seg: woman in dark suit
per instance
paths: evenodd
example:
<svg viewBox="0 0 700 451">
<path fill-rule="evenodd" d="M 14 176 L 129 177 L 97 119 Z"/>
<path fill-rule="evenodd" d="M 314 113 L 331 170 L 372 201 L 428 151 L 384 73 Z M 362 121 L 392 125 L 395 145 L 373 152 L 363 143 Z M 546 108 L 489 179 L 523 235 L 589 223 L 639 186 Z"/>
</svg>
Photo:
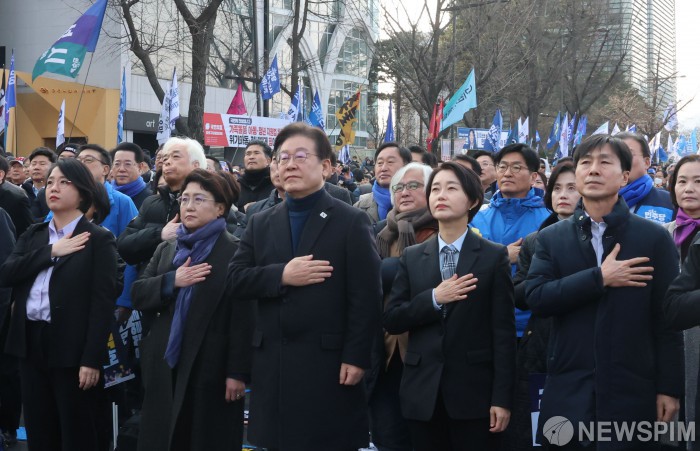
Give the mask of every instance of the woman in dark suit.
<svg viewBox="0 0 700 451">
<path fill-rule="evenodd" d="M 409 333 L 400 392 L 402 414 L 411 422 L 411 433 L 415 450 L 488 450 L 491 439 L 490 434 L 504 431 L 508 424 L 515 378 L 515 337 L 513 291 L 506 248 L 481 238 L 476 230 L 468 228 L 468 223 L 482 204 L 483 196 L 479 176 L 455 163 L 449 162 L 442 165 L 432 173 L 426 191 L 429 208 L 439 227 L 438 235 L 418 245 L 405 249 L 384 315 L 384 328 L 391 334 Z"/>
<path fill-rule="evenodd" d="M 226 289 L 227 265 L 237 248 L 237 240 L 227 233 L 225 220 L 234 199 L 235 181 L 232 175 L 222 172 L 210 173 L 203 169 L 195 169 L 185 179 L 180 200 L 180 217 L 182 222 L 177 232 L 177 240 L 164 242 L 159 246 L 141 278 L 131 287 L 134 308 L 156 314 L 152 327 L 142 343 L 142 365 L 145 392 L 138 448 L 142 450 L 204 450 L 211 451 L 240 449 L 242 444 L 244 396 L 250 370 L 252 306 L 250 302 L 232 302 L 233 293 Z"/>
<path fill-rule="evenodd" d="M 14 306 L 5 350 L 19 358 L 25 423 L 30 450 L 81 450 L 92 451 L 100 449 L 96 411 L 102 385 L 101 369 L 107 362 L 106 342 L 108 337 L 118 290 L 116 279 L 117 263 L 115 241 L 111 232 L 90 222 L 85 215 L 93 204 L 97 186 L 90 172 L 76 159 L 61 160 L 51 168 L 47 179 L 46 196 L 53 218 L 50 222 L 32 225 L 20 238 L 14 251 L 0 270 L 0 285 L 13 287 Z"/>
</svg>

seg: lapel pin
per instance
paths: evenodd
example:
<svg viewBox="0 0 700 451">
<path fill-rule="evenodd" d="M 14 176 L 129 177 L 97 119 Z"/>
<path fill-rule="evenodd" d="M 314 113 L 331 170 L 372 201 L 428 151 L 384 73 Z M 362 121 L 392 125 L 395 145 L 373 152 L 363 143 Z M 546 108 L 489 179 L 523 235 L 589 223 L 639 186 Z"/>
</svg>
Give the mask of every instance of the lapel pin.
<svg viewBox="0 0 700 451">
<path fill-rule="evenodd" d="M 321 212 L 320 214 L 320 218 L 321 217 L 325 219 L 327 216 L 328 215 L 324 212 Z"/>
</svg>

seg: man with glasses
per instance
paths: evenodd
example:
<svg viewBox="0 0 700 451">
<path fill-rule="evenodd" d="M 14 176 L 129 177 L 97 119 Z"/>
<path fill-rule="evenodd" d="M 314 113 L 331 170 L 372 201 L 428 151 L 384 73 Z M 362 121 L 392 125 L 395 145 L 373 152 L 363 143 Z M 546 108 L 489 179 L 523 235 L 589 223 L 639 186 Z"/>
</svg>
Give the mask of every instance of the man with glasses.
<svg viewBox="0 0 700 451">
<path fill-rule="evenodd" d="M 662 224 L 672 222 L 674 215 L 674 209 L 669 192 L 655 187 L 653 179 L 647 172 L 651 165 L 651 153 L 648 143 L 641 135 L 631 132 L 624 132 L 615 136 L 622 139 L 629 148 L 633 157 L 628 184 L 620 189 L 620 194 L 624 199 L 631 211 L 638 216 Z"/>
<path fill-rule="evenodd" d="M 512 144 L 503 148 L 495 157 L 497 178 L 499 190 L 493 196 L 487 208 L 481 210 L 474 218 L 471 225 L 479 230 L 484 238 L 507 246 L 513 276 L 515 273 L 520 247 L 525 236 L 537 230 L 549 214 L 543 200 L 544 191 L 531 187 L 537 175 L 540 162 L 535 152 L 526 144 Z M 521 337 L 525 329 L 530 313 L 516 308 L 516 336 Z"/>
<path fill-rule="evenodd" d="M 257 298 L 257 321 L 253 339 L 253 361 L 251 377 L 255 384 L 250 403 L 249 440 L 256 445 L 271 449 L 357 450 L 368 445 L 368 416 L 363 377 L 370 364 L 370 349 L 378 324 L 381 304 L 380 261 L 367 215 L 330 196 L 323 188 L 325 178 L 331 171 L 331 146 L 325 133 L 298 121 L 283 128 L 274 142 L 285 201 L 274 207 L 252 216 L 229 268 L 228 285 L 238 302 Z"/>
<path fill-rule="evenodd" d="M 24 182 L 21 186 L 25 191 L 30 201 L 32 214 L 36 222 L 42 222 L 48 213 L 49 209 L 46 200 L 44 189 L 47 175 L 51 165 L 57 161 L 56 153 L 45 147 L 38 147 L 29 155 L 29 167 L 30 179 Z"/>
<path fill-rule="evenodd" d="M 141 147 L 134 143 L 128 142 L 122 142 L 110 152 L 113 161 L 112 168 L 112 173 L 113 177 L 112 186 L 118 191 L 130 197 L 134 203 L 138 210 L 146 198 L 153 194 L 148 185 L 141 175 L 141 169 L 142 165 L 145 161 L 145 157 Z"/>
</svg>

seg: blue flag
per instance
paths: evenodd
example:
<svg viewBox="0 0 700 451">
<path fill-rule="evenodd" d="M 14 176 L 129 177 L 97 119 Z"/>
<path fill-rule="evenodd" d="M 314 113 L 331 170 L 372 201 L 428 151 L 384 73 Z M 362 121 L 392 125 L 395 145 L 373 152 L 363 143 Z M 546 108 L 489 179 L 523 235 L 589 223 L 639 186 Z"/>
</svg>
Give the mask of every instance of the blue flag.
<svg viewBox="0 0 700 451">
<path fill-rule="evenodd" d="M 541 141 L 540 136 L 538 131 L 536 129 L 535 142 L 539 144 Z"/>
<path fill-rule="evenodd" d="M 393 122 L 393 116 L 392 111 L 393 109 L 392 100 L 390 100 L 389 111 L 387 122 L 386 132 L 384 142 L 391 142 L 395 141 L 395 136 Z"/>
<path fill-rule="evenodd" d="M 686 149 L 688 148 L 687 141 L 685 135 L 679 135 L 676 142 L 676 149 L 678 153 L 680 156 L 684 156 L 688 154 Z"/>
<path fill-rule="evenodd" d="M 509 145 L 514 143 L 518 143 L 518 138 L 519 140 L 518 133 L 518 129 L 517 124 L 513 124 L 515 125 L 511 130 L 510 128 L 509 134 L 506 140 L 506 145 Z"/>
<path fill-rule="evenodd" d="M 7 88 L 5 99 L 6 99 L 5 112 L 4 110 L 5 118 L 5 123 L 8 130 L 10 129 L 10 115 L 11 111 L 16 107 L 16 80 L 14 64 L 15 61 L 14 56 L 14 50 L 12 50 L 11 62 Z"/>
<path fill-rule="evenodd" d="M 444 106 L 444 114 L 440 131 L 445 129 L 463 119 L 464 114 L 471 109 L 477 106 L 475 79 L 475 73 L 473 68 L 472 70 L 464 83 Z"/>
<path fill-rule="evenodd" d="M 635 133 L 637 132 L 637 128 L 635 124 L 630 125 L 627 130 L 628 131 Z"/>
<path fill-rule="evenodd" d="M 121 86 L 119 110 L 117 126 L 117 144 L 123 142 L 123 134 L 124 116 L 126 108 L 126 91 L 125 72 L 125 68 L 123 68 L 123 73 Z"/>
<path fill-rule="evenodd" d="M 484 142 L 484 149 L 489 151 L 496 152 L 500 150 L 500 143 L 502 128 L 502 114 L 499 108 L 495 113 L 492 124 L 488 132 L 487 138 Z"/>
<path fill-rule="evenodd" d="M 586 134 L 587 124 L 587 116 L 583 114 L 579 121 L 574 139 L 574 144 L 576 145 L 580 144 L 582 140 L 584 135 Z"/>
<path fill-rule="evenodd" d="M 260 85 L 261 94 L 263 100 L 268 100 L 272 98 L 274 94 L 280 92 L 280 84 L 278 67 L 277 58 L 276 54 L 269 69 L 265 74 L 262 79 Z"/>
<path fill-rule="evenodd" d="M 325 122 L 322 108 L 319 96 L 316 90 L 311 108 L 311 111 L 308 118 L 308 123 L 313 126 L 317 127 L 325 131 Z"/>
<path fill-rule="evenodd" d="M 302 121 L 304 120 L 303 106 L 303 94 L 302 87 L 301 83 L 298 83 L 298 87 L 291 102 L 290 107 L 287 114 L 287 118 L 295 122 Z"/>
<path fill-rule="evenodd" d="M 697 129 L 698 128 L 694 128 L 690 136 L 690 154 L 696 154 L 698 150 Z"/>
<path fill-rule="evenodd" d="M 575 113 L 568 125 L 568 132 L 567 130 L 568 136 L 568 140 L 569 144 L 572 144 L 574 140 L 575 134 L 574 126 L 576 122 L 577 114 L 578 113 Z"/>
<path fill-rule="evenodd" d="M 558 112 L 551 129 L 546 145 L 547 149 L 551 149 L 559 142 L 560 138 L 560 127 L 561 121 L 560 112 Z"/>
<path fill-rule="evenodd" d="M 32 73 L 32 80 L 46 72 L 64 75 L 72 78 L 76 78 L 84 60 L 86 52 L 94 52 L 97 44 L 107 5 L 107 0 L 98 0 L 54 43 L 44 52 L 35 64 Z"/>
</svg>

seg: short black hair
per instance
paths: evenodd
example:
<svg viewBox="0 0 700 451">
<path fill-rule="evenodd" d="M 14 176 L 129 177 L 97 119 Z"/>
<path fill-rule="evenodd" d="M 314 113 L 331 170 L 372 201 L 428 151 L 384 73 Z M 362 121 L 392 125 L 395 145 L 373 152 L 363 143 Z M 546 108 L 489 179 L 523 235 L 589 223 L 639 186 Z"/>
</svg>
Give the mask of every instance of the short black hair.
<svg viewBox="0 0 700 451">
<path fill-rule="evenodd" d="M 111 157 L 108 151 L 102 147 L 96 144 L 91 144 L 89 143 L 84 145 L 80 146 L 78 154 L 79 155 L 85 150 L 91 150 L 96 152 L 100 154 L 101 157 L 99 161 L 103 164 L 111 167 L 112 161 Z"/>
<path fill-rule="evenodd" d="M 581 158 L 591 153 L 593 150 L 601 148 L 609 144 L 613 151 L 617 156 L 620 161 L 622 170 L 625 171 L 630 171 L 632 164 L 632 155 L 628 146 L 622 139 L 618 138 L 618 135 L 615 136 L 600 134 L 598 135 L 593 135 L 585 139 L 577 148 L 573 156 L 575 166 L 577 166 Z"/>
<path fill-rule="evenodd" d="M 651 158 L 651 153 L 649 145 L 646 139 L 639 133 L 626 131 L 627 132 L 618 133 L 615 137 L 622 140 L 628 139 L 633 140 L 640 144 L 642 152 L 644 158 Z"/>
<path fill-rule="evenodd" d="M 685 156 L 679 160 L 676 164 L 669 183 L 669 192 L 672 202 L 675 207 L 679 208 L 679 207 L 675 193 L 675 188 L 679 171 L 680 168 L 687 163 L 700 162 L 700 155 L 694 154 Z"/>
<path fill-rule="evenodd" d="M 574 161 L 573 157 L 569 156 L 565 156 L 557 160 L 557 165 L 569 162 L 569 163 L 573 164 L 574 162 Z"/>
<path fill-rule="evenodd" d="M 66 159 L 58 160 L 50 169 L 48 173 L 47 179 L 56 168 L 60 170 L 65 178 L 69 180 L 74 187 L 78 190 L 80 198 L 79 210 L 84 213 L 88 211 L 95 201 L 96 195 L 98 191 L 97 184 L 93 176 L 86 166 L 76 159 L 70 158 Z M 107 215 L 109 211 L 109 202 L 107 202 Z"/>
<path fill-rule="evenodd" d="M 412 162 L 412 158 L 410 150 L 404 147 L 402 147 L 396 142 L 390 141 L 392 142 L 386 142 L 380 145 L 375 152 L 374 158 L 375 163 L 380 153 L 385 149 L 391 147 L 395 147 L 404 163 L 404 165 Z"/>
<path fill-rule="evenodd" d="M 432 153 L 428 152 L 427 152 L 422 155 L 422 163 L 431 167 L 431 168 L 435 168 L 439 165 L 439 161 L 436 155 Z"/>
<path fill-rule="evenodd" d="M 220 162 L 220 160 L 216 157 L 212 155 L 205 155 L 205 159 L 207 159 L 211 160 L 215 162 L 215 169 L 217 170 L 221 170 L 222 168 Z"/>
<path fill-rule="evenodd" d="M 476 159 L 470 156 L 466 155 L 463 155 L 459 154 L 461 155 L 456 155 L 453 160 L 466 162 L 466 163 L 470 164 L 472 169 L 476 174 L 480 176 L 482 174 L 482 170 L 481 166 Z"/>
<path fill-rule="evenodd" d="M 412 153 L 423 155 L 428 151 L 426 149 L 418 145 L 413 145 L 409 147 L 409 151 Z"/>
<path fill-rule="evenodd" d="M 244 154 L 247 149 L 253 145 L 257 145 L 261 147 L 262 147 L 263 151 L 267 158 L 268 158 L 272 159 L 273 155 L 273 151 L 271 147 L 264 141 L 260 140 L 255 140 L 248 142 L 244 150 Z M 277 148 L 276 144 L 277 140 L 275 140 L 275 148 Z"/>
<path fill-rule="evenodd" d="M 331 145 L 326 134 L 319 128 L 310 126 L 302 122 L 294 122 L 284 127 L 275 138 L 274 147 L 275 154 L 277 154 L 282 144 L 288 139 L 294 136 L 300 135 L 308 138 L 315 142 L 317 152 L 319 160 L 332 160 L 332 155 L 333 153 Z"/>
<path fill-rule="evenodd" d="M 549 179 L 547 183 L 547 189 L 544 196 L 544 203 L 548 210 L 554 211 L 552 201 L 552 193 L 559 177 L 565 173 L 571 173 L 575 175 L 575 168 L 572 162 L 566 162 L 557 165 L 551 173 Z"/>
<path fill-rule="evenodd" d="M 495 157 L 495 165 L 498 165 L 505 156 L 512 153 L 519 153 L 523 158 L 529 171 L 532 172 L 538 172 L 540 165 L 540 160 L 535 151 L 528 145 L 521 143 L 515 143 L 503 147 L 500 152 L 497 153 Z"/>
<path fill-rule="evenodd" d="M 111 210 L 109 199 L 106 189 L 104 185 L 100 183 L 96 183 L 95 186 L 96 189 L 94 193 L 93 205 L 94 209 L 93 212 L 92 221 L 96 224 L 101 224 L 106 218 L 109 214 Z"/>
<path fill-rule="evenodd" d="M 495 165 L 496 163 L 495 156 L 493 152 L 491 152 L 483 150 L 479 150 L 479 151 L 473 153 L 472 155 L 474 159 L 477 159 L 482 156 L 486 156 L 491 159 L 492 163 Z"/>
<path fill-rule="evenodd" d="M 5 174 L 6 176 L 9 171 L 10 167 L 9 163 L 5 157 L 4 156 L 0 156 L 0 171 L 3 171 Z"/>
<path fill-rule="evenodd" d="M 52 162 L 50 163 L 55 163 L 57 160 L 57 155 L 47 147 L 38 147 L 33 150 L 28 158 L 30 162 L 38 156 L 44 156 L 48 158 Z"/>
<path fill-rule="evenodd" d="M 137 164 L 139 164 L 145 161 L 146 155 L 143 149 L 138 145 L 134 143 L 130 142 L 122 142 L 109 152 L 112 160 L 114 159 L 116 152 L 121 151 L 126 151 L 134 153 L 134 158 Z"/>
<path fill-rule="evenodd" d="M 426 198 L 429 206 L 430 204 L 431 187 L 435 177 L 438 173 L 447 170 L 452 171 L 457 177 L 464 192 L 470 200 L 474 200 L 478 202 L 468 211 L 468 222 L 471 222 L 483 203 L 484 197 L 484 193 L 479 176 L 474 172 L 455 162 L 448 161 L 443 163 L 431 173 L 429 180 L 426 186 Z"/>
<path fill-rule="evenodd" d="M 62 152 L 67 151 L 72 153 L 77 156 L 78 150 L 78 145 L 73 143 L 67 142 L 63 143 L 57 147 L 56 152 L 55 150 L 56 155 L 60 155 Z"/>
</svg>

